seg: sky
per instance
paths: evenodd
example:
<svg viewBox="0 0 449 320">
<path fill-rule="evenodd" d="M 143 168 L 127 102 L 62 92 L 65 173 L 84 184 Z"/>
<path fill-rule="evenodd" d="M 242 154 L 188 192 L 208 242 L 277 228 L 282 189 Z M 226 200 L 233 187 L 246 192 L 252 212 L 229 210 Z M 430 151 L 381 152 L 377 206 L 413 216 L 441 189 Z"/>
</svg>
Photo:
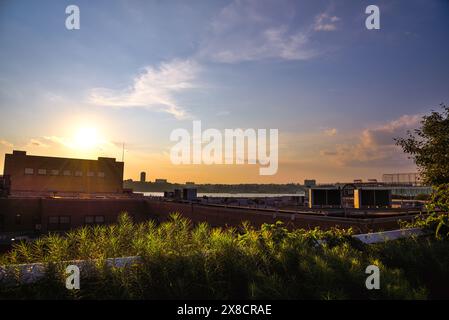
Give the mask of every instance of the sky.
<svg viewBox="0 0 449 320">
<path fill-rule="evenodd" d="M 0 155 L 15 150 L 26 150 L 28 154 L 95 159 L 101 155 L 122 160 L 124 144 L 125 178 L 138 179 L 140 171 L 147 171 L 147 179 L 165 178 L 172 182 L 221 183 L 300 183 L 305 179 L 315 179 L 322 183 L 382 177 L 383 173 L 416 172 L 414 164 L 394 143 L 394 138 L 418 127 L 422 116 L 443 103 L 449 103 L 449 0 L 365 1 L 210 0 L 122 1 L 46 1 L 0 0 Z M 259 164 L 172 164 L 169 153 L 175 143 L 169 139 L 174 129 L 183 128 L 192 133 L 193 120 L 200 120 L 203 129 L 278 129 L 278 169 L 275 175 L 259 175 Z M 367 30 L 365 8 L 373 3 L 380 8 L 380 30 Z M 80 12 L 80 30 L 68 30 L 65 25 L 67 5 L 78 5 Z M 0 159 L 0 173 L 4 164 Z"/>
</svg>

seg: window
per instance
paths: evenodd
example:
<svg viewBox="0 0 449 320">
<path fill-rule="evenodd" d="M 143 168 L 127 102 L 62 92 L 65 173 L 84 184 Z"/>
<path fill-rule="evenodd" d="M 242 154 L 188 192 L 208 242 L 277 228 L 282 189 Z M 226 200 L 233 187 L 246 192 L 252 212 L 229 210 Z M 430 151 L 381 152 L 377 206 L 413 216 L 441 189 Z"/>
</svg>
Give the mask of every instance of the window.
<svg viewBox="0 0 449 320">
<path fill-rule="evenodd" d="M 95 173 L 91 171 L 89 171 L 88 173 L 87 171 L 87 176 L 90 177 L 94 177 L 95 175 Z"/>
<path fill-rule="evenodd" d="M 47 174 L 47 170 L 45 169 L 38 169 L 38 175 L 46 175 Z"/>
<path fill-rule="evenodd" d="M 63 173 L 64 176 L 71 176 L 71 174 L 72 174 L 70 170 L 64 170 Z"/>
<path fill-rule="evenodd" d="M 105 173 L 103 172 L 98 172 L 98 177 L 100 178 L 104 178 L 105 177 Z"/>
<path fill-rule="evenodd" d="M 69 216 L 49 216 L 48 219 L 48 229 L 51 230 L 66 230 L 70 228 L 71 221 L 71 217 Z"/>
<path fill-rule="evenodd" d="M 94 221 L 94 216 L 85 216 L 85 223 L 88 224 L 92 224 Z"/>
<path fill-rule="evenodd" d="M 100 215 L 98 216 L 85 216 L 84 220 L 85 224 L 102 224 L 106 221 L 105 220 L 104 216 L 100 216 Z"/>
<path fill-rule="evenodd" d="M 32 168 L 25 168 L 25 174 L 28 175 L 33 175 L 34 173 L 34 169 Z"/>
<path fill-rule="evenodd" d="M 51 175 L 55 176 L 59 175 L 59 170 L 54 169 L 52 170 L 51 171 Z"/>
<path fill-rule="evenodd" d="M 60 216 L 59 219 L 59 223 L 62 224 L 70 224 L 70 216 Z"/>
<path fill-rule="evenodd" d="M 58 224 L 59 222 L 59 217 L 57 216 L 49 216 L 49 224 Z"/>
<path fill-rule="evenodd" d="M 104 216 L 95 216 L 95 223 L 101 224 L 104 223 L 105 219 Z"/>
<path fill-rule="evenodd" d="M 81 171 L 75 171 L 75 176 L 78 177 L 82 177 L 83 176 L 83 172 Z"/>
</svg>

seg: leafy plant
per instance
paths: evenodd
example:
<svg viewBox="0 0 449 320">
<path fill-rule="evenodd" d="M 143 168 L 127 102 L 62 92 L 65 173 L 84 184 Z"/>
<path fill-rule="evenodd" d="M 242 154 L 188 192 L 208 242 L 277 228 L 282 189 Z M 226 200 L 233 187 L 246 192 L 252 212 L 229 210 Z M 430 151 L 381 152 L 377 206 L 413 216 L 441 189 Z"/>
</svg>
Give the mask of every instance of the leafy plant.
<svg viewBox="0 0 449 320">
<path fill-rule="evenodd" d="M 418 167 L 426 183 L 430 185 L 436 186 L 449 183 L 449 108 L 441 103 L 442 112 L 432 111 L 430 115 L 424 116 L 421 122 L 421 127 L 412 132 L 408 132 L 408 137 L 395 139 L 397 144 L 402 147 L 405 153 L 409 154 Z"/>
<path fill-rule="evenodd" d="M 157 225 L 152 221 L 136 224 L 124 213 L 116 225 L 85 227 L 68 232 L 65 236 L 49 235 L 30 243 L 21 243 L 14 246 L 13 250 L 0 258 L 1 264 L 43 262 L 47 266 L 46 277 L 33 284 L 26 285 L 19 282 L 8 286 L 0 284 L 0 298 L 113 299 L 268 299 L 398 299 L 447 298 L 448 294 L 442 288 L 449 286 L 448 276 L 449 260 L 443 252 L 449 250 L 449 242 L 442 240 L 428 239 L 423 242 L 413 239 L 389 242 L 373 246 L 363 245 L 351 237 L 353 230 L 333 229 L 324 231 L 319 229 L 290 231 L 280 222 L 264 225 L 257 229 L 244 222 L 240 228 L 212 228 L 205 223 L 194 225 L 179 214 L 173 214 L 167 221 Z M 81 289 L 76 291 L 65 290 L 65 260 L 88 259 L 89 269 L 81 274 Z M 367 290 L 365 286 L 365 268 L 372 263 L 378 264 L 382 274 L 382 285 L 380 290 Z M 106 265 L 106 258 L 129 256 L 140 255 L 140 262 L 120 268 Z M 432 276 L 422 276 L 426 267 L 432 270 Z"/>
</svg>

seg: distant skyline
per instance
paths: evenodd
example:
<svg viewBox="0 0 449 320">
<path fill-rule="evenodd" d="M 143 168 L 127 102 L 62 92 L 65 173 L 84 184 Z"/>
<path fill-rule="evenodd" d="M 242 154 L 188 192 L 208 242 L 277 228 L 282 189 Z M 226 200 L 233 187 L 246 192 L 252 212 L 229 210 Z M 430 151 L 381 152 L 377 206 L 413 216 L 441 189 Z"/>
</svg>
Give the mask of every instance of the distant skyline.
<svg viewBox="0 0 449 320">
<path fill-rule="evenodd" d="M 308 178 L 322 182 L 351 181 L 355 179 L 381 178 L 384 173 L 415 172 L 415 166 L 394 143 L 394 138 L 418 127 L 422 116 L 443 103 L 449 104 L 449 2 L 441 0 L 377 1 L 290 1 L 286 0 L 182 1 L 46 1 L 2 0 L 0 5 L 0 173 L 3 173 L 3 154 L 25 149 L 29 154 L 95 159 L 99 156 L 122 158 L 122 145 L 125 144 L 125 179 L 138 180 L 141 171 L 147 172 L 147 179 L 165 178 L 171 182 L 222 183 L 298 183 Z M 259 176 L 259 165 L 173 165 L 170 161 L 170 132 L 178 127 L 192 131 L 192 120 L 200 120 L 205 128 L 279 129 L 279 167 L 276 176 Z M 365 8 L 372 3 L 380 7 L 381 13 L 381 30 L 365 29 Z M 67 30 L 65 8 L 73 3 L 80 8 L 80 30 Z"/>
</svg>

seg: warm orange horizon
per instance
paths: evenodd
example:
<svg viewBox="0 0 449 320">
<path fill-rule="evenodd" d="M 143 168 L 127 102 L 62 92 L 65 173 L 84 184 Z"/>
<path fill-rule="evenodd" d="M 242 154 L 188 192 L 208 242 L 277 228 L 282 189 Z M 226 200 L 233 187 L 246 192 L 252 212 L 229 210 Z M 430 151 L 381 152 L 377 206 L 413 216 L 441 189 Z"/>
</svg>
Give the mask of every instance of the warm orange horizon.
<svg viewBox="0 0 449 320">
<path fill-rule="evenodd" d="M 123 143 L 125 147 L 125 179 L 138 179 L 140 171 L 145 171 L 149 180 L 164 178 L 172 182 L 221 183 L 302 183 L 305 178 L 324 183 L 360 179 L 381 179 L 384 173 L 416 172 L 415 165 L 393 141 L 418 127 L 423 116 L 449 98 L 447 83 L 449 46 L 445 3 L 430 6 L 417 0 L 407 7 L 395 2 L 385 8 L 387 22 L 378 29 L 366 28 L 366 6 L 359 3 L 296 1 L 229 1 L 169 2 L 151 1 L 111 4 L 101 1 L 81 4 L 80 28 L 66 28 L 64 4 L 49 1 L 37 4 L 24 1 L 6 1 L 1 7 L 0 44 L 0 155 L 15 149 L 38 155 L 95 159 L 100 156 L 121 159 Z M 260 176 L 259 165 L 175 165 L 170 161 L 171 135 L 177 128 L 192 132 L 193 121 L 201 121 L 203 131 L 210 129 L 223 133 L 225 129 L 279 130 L 278 171 L 270 176 Z"/>
</svg>

